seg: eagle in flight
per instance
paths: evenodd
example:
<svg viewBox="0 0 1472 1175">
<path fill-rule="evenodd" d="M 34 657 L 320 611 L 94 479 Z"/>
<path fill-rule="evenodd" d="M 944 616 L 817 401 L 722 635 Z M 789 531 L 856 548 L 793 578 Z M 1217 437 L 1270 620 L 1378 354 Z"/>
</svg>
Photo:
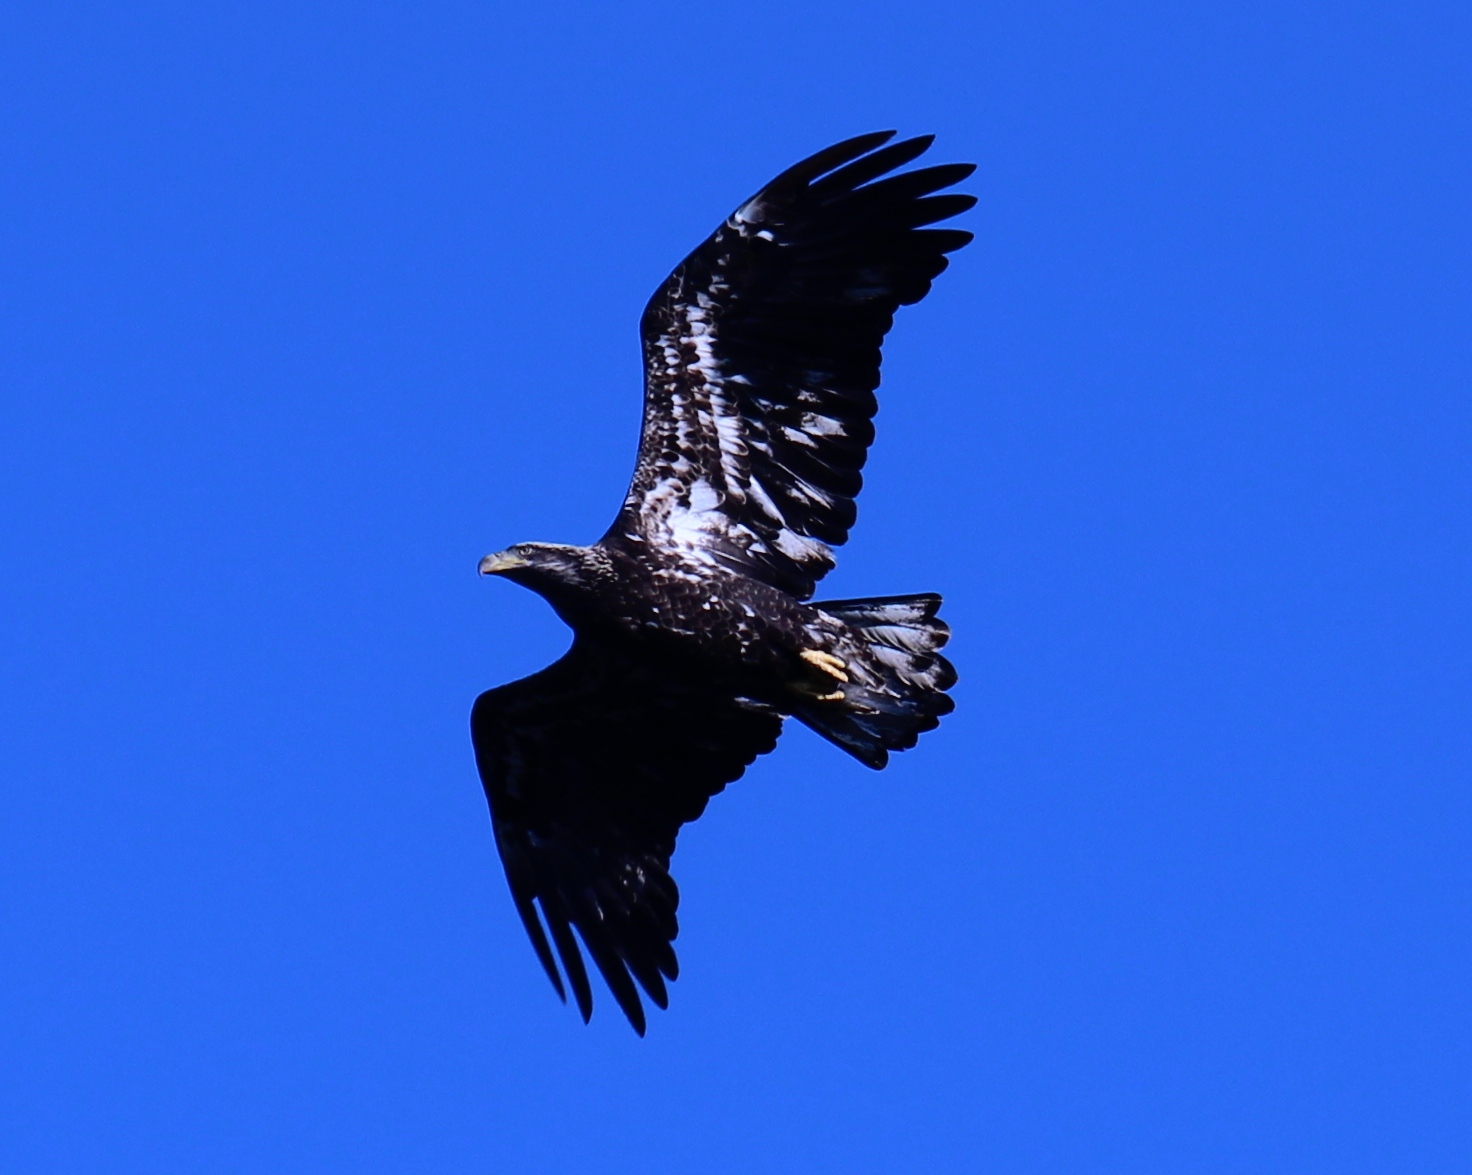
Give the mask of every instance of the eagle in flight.
<svg viewBox="0 0 1472 1175">
<path fill-rule="evenodd" d="M 876 411 L 882 342 L 898 306 L 918 302 L 972 233 L 932 226 L 972 207 L 975 197 L 943 191 L 973 173 L 974 164 L 933 166 L 896 173 L 930 147 L 933 135 L 891 143 L 894 132 L 876 132 L 840 142 L 787 169 L 739 207 L 657 290 L 641 316 L 646 402 L 636 467 L 624 505 L 603 539 L 588 547 L 523 542 L 481 560 L 480 574 L 503 577 L 540 593 L 576 634 L 569 652 L 543 671 L 480 695 L 470 716 L 474 750 L 514 903 L 546 975 L 565 1001 L 563 971 L 585 1022 L 593 997 L 578 937 L 637 1033 L 646 1031 L 639 987 L 662 1009 L 675 976 L 678 890 L 668 871 L 678 831 L 778 740 L 784 716 L 794 717 L 871 768 L 885 767 L 889 752 L 910 748 L 950 710 L 955 671 L 939 651 L 949 636 L 935 594 L 810 602 L 851 527 Z"/>
</svg>

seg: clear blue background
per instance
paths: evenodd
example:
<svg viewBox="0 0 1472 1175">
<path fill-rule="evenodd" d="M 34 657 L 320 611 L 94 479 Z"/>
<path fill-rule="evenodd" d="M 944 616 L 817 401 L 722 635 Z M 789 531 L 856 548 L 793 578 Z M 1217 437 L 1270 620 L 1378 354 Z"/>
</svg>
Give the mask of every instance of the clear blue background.
<svg viewBox="0 0 1472 1175">
<path fill-rule="evenodd" d="M 1460 5 L 569 4 L 8 4 L 0 19 L 0 1163 L 13 1172 L 1455 1172 L 1472 1154 L 1472 821 L 1472 263 L 1468 21 Z M 603 994 L 590 1029 L 554 1000 L 507 900 L 467 742 L 471 698 L 558 656 L 568 635 L 537 597 L 473 574 L 479 555 L 520 539 L 592 541 L 612 518 L 632 464 L 639 409 L 638 311 L 669 268 L 768 176 L 833 139 L 887 126 L 940 135 L 934 159 L 978 161 L 972 245 L 892 335 L 861 522 L 827 594 L 944 591 L 961 675 L 955 716 L 878 776 L 798 728 L 680 840 L 682 978 L 640 1042 Z"/>
</svg>

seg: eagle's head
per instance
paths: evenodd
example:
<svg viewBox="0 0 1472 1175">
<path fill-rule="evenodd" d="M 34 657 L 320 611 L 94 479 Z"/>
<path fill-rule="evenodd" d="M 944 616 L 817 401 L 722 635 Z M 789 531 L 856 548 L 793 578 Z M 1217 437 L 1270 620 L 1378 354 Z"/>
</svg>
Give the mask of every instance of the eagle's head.
<svg viewBox="0 0 1472 1175">
<path fill-rule="evenodd" d="M 479 564 L 480 575 L 498 575 L 536 591 L 550 600 L 575 596 L 595 587 L 602 562 L 594 548 L 539 542 L 517 543 L 503 551 L 487 555 Z"/>
</svg>

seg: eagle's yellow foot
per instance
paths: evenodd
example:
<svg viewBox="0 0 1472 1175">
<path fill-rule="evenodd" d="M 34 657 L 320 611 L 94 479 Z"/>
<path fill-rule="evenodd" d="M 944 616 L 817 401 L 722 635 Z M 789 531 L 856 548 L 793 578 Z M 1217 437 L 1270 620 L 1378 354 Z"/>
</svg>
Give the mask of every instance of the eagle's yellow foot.
<svg viewBox="0 0 1472 1175">
<path fill-rule="evenodd" d="M 847 664 L 841 658 L 820 650 L 808 649 L 800 653 L 801 658 L 813 665 L 829 676 L 841 682 L 846 683 L 850 680 L 846 672 Z M 818 700 L 832 700 L 833 694 L 829 696 Z"/>
<path fill-rule="evenodd" d="M 844 700 L 846 696 L 842 690 L 837 690 L 826 694 L 816 695 L 815 700 L 822 702 L 831 701 L 840 701 Z"/>
</svg>

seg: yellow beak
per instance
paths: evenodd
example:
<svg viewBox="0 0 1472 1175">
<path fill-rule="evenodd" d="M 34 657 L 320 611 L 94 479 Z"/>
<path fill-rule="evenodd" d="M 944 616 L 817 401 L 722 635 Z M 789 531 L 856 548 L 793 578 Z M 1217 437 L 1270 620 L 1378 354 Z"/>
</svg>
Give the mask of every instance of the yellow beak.
<svg viewBox="0 0 1472 1175">
<path fill-rule="evenodd" d="M 479 563 L 479 574 L 484 576 L 503 573 L 507 571 L 526 566 L 527 562 L 524 558 L 508 551 L 502 551 L 485 556 Z"/>
</svg>

